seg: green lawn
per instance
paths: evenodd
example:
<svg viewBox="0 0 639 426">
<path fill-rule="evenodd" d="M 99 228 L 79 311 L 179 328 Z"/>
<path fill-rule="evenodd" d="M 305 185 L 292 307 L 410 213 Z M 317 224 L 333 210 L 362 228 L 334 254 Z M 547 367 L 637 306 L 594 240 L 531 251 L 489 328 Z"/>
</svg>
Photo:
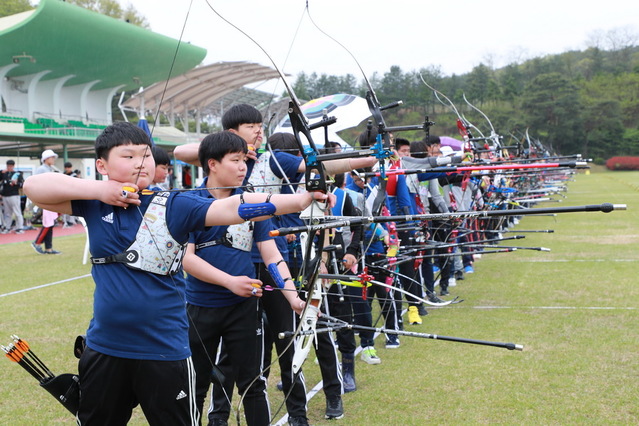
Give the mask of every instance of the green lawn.
<svg viewBox="0 0 639 426">
<path fill-rule="evenodd" d="M 372 366 L 357 360 L 356 370 L 358 391 L 344 396 L 346 418 L 330 422 L 346 425 L 397 425 L 502 423 L 507 424 L 639 424 L 639 289 L 635 275 L 639 270 L 639 172 L 602 172 L 577 175 L 560 206 L 608 203 L 628 204 L 628 211 L 577 213 L 523 218 L 516 230 L 553 229 L 551 234 L 529 233 L 511 245 L 551 248 L 551 252 L 525 251 L 484 256 L 474 264 L 476 273 L 469 276 L 450 292 L 465 300 L 462 304 L 431 310 L 421 326 L 407 326 L 407 330 L 484 340 L 524 344 L 524 352 L 426 339 L 402 337 L 400 349 L 386 350 L 381 339 L 377 347 L 383 364 Z M 37 256 L 27 242 L 0 246 L 1 263 L 0 307 L 4 313 L 0 321 L 0 343 L 8 344 L 12 333 L 27 339 L 36 353 L 57 373 L 78 371 L 71 347 L 76 335 L 83 333 L 91 316 L 92 281 L 89 276 L 10 296 L 6 293 L 89 274 L 90 267 L 81 264 L 84 236 L 56 237 L 56 247 L 65 253 L 60 256 Z M 21 368 L 5 359 L 0 364 L 0 424 L 71 424 L 75 420 Z M 309 402 L 309 418 L 313 424 L 329 424 L 323 419 L 324 399 L 322 391 Z M 304 366 L 309 390 L 319 381 L 319 372 L 311 357 Z M 268 393 L 275 411 L 282 396 L 274 387 L 278 373 L 274 371 Z M 137 412 L 131 424 L 146 424 L 142 416 Z"/>
</svg>

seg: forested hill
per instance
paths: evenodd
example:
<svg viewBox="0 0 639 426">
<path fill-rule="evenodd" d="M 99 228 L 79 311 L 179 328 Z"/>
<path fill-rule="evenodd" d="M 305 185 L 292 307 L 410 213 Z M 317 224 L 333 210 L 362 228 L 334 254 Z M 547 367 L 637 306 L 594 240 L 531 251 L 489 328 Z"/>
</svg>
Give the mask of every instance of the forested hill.
<svg viewBox="0 0 639 426">
<path fill-rule="evenodd" d="M 426 115 L 437 124 L 431 128 L 431 134 L 459 136 L 456 129 L 456 115 L 436 99 L 432 92 L 421 80 L 420 75 L 430 85 L 449 97 L 461 113 L 485 134 L 491 133 L 487 121 L 463 100 L 463 95 L 489 117 L 497 133 L 504 137 L 504 144 L 508 145 L 512 138 L 520 139 L 527 128 L 531 137 L 538 138 L 543 144 L 564 155 L 579 153 L 589 158 L 606 159 L 615 155 L 639 155 L 639 49 L 633 41 L 625 46 L 606 49 L 591 47 L 584 51 L 575 51 L 535 58 L 496 69 L 480 63 L 469 74 L 445 76 L 435 66 L 406 72 L 396 65 L 382 75 L 372 75 L 371 82 L 382 105 L 402 99 L 405 105 L 387 114 L 387 125 L 420 124 Z M 309 74 L 302 73 L 296 78 L 295 91 L 301 99 L 311 99 L 334 93 L 354 93 L 364 96 L 366 91 L 360 76 L 350 75 L 340 76 Z M 363 125 L 342 136 L 349 142 L 354 140 Z M 421 138 L 424 134 L 411 133 L 401 135 L 411 140 Z"/>
</svg>

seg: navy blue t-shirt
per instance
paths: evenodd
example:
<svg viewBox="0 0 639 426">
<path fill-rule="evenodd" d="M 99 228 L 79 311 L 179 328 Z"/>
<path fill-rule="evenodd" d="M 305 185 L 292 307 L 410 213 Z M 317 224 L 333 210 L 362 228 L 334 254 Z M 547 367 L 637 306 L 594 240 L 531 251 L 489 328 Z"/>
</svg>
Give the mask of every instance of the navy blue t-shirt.
<svg viewBox="0 0 639 426">
<path fill-rule="evenodd" d="M 172 361 L 184 359 L 190 356 L 188 337 L 188 324 L 185 307 L 185 282 L 181 272 L 171 277 L 132 269 L 121 263 L 93 265 L 92 274 L 95 284 L 93 315 L 87 331 L 87 345 L 92 349 L 104 354 L 121 358 Z M 124 252 L 135 239 L 144 213 L 154 195 L 140 195 L 142 203 L 139 209 L 133 206 L 126 209 L 109 205 L 96 200 L 76 200 L 72 202 L 73 215 L 83 217 L 87 223 L 91 252 L 94 257 L 104 257 Z M 204 228 L 206 215 L 212 200 L 194 196 L 188 193 L 170 193 L 165 212 L 168 229 L 174 239 L 181 244 L 188 242 L 188 232 Z M 152 245 L 165 243 L 159 234 Z"/>
<path fill-rule="evenodd" d="M 197 250 L 196 254 L 213 266 L 233 276 L 247 276 L 255 279 L 256 274 L 252 260 L 251 252 L 245 251 L 224 245 L 219 244 Z M 202 281 L 188 274 L 186 296 L 189 304 L 205 307 L 215 308 L 229 306 L 243 302 L 246 298 L 235 294 L 226 288 L 221 286 Z M 200 244 L 212 241 L 219 241 L 226 233 L 229 226 L 215 226 L 191 233 L 188 243 Z M 272 228 L 269 220 L 252 223 L 254 243 L 271 239 L 268 233 Z M 208 190 L 202 189 L 196 193 L 204 198 L 214 199 Z M 239 194 L 243 190 L 237 189 L 234 193 Z M 205 180 L 202 187 L 206 187 L 207 180 Z"/>
</svg>

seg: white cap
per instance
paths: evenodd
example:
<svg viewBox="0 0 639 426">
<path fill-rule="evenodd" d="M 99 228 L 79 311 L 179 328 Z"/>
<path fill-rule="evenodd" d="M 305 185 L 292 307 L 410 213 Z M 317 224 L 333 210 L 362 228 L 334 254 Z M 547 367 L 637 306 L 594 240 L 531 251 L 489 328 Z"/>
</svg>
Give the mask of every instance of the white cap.
<svg viewBox="0 0 639 426">
<path fill-rule="evenodd" d="M 444 145 L 440 148 L 442 156 L 449 156 L 454 154 L 454 152 L 453 148 L 449 146 Z"/>
<path fill-rule="evenodd" d="M 58 155 L 52 150 L 48 149 L 44 151 L 43 151 L 41 159 L 42 163 L 43 162 L 47 159 L 51 157 L 59 158 L 58 157 Z"/>
</svg>

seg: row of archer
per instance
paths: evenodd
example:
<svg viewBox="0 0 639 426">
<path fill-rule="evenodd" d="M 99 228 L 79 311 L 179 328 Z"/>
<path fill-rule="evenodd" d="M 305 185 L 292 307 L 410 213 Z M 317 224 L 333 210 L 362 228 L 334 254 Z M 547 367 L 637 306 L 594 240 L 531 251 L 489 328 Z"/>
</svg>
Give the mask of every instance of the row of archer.
<svg viewBox="0 0 639 426">
<path fill-rule="evenodd" d="M 286 295 L 291 293 L 285 292 L 268 292 L 265 283 L 269 276 L 273 279 L 274 284 L 273 288 L 280 288 L 279 281 L 289 283 L 289 278 L 281 278 L 295 276 L 298 274 L 284 269 L 286 263 L 290 264 L 293 263 L 289 257 L 288 262 L 280 262 L 279 260 L 267 263 L 267 259 L 262 259 L 264 263 L 270 266 L 274 264 L 276 269 L 280 270 L 279 280 L 277 278 L 277 273 L 273 272 L 259 261 L 258 270 L 259 276 L 243 276 L 241 273 L 232 275 L 240 279 L 229 278 L 218 283 L 212 282 L 227 292 L 221 294 L 210 290 L 216 287 L 209 285 L 212 283 L 205 283 L 207 303 L 212 301 L 221 302 L 223 305 L 229 301 L 228 296 L 235 297 L 239 297 L 231 300 L 238 303 L 233 302 L 226 306 L 219 306 L 220 310 L 216 307 L 212 307 L 213 317 L 215 321 L 223 321 L 210 328 L 205 327 L 192 334 L 193 340 L 190 345 L 192 350 L 203 348 L 202 355 L 205 359 L 204 368 L 199 371 L 211 371 L 211 360 L 216 358 L 217 344 L 210 344 L 209 336 L 204 336 L 200 331 L 212 332 L 216 336 L 210 338 L 219 342 L 220 337 L 228 346 L 226 354 L 228 354 L 227 359 L 232 366 L 241 359 L 234 357 L 230 347 L 233 336 L 237 337 L 236 331 L 230 326 L 240 323 L 247 325 L 246 331 L 255 336 L 255 322 L 253 322 L 255 309 L 253 304 L 248 311 L 237 312 L 233 315 L 224 314 L 226 308 L 235 307 L 234 305 L 240 304 L 245 302 L 254 303 L 261 296 L 260 300 L 261 308 L 266 307 L 266 301 L 269 295 L 279 295 L 280 300 L 289 299 Z M 305 164 L 298 158 L 289 154 L 288 158 L 280 154 L 275 153 L 271 153 L 270 156 L 282 160 L 277 162 L 269 160 L 269 155 L 263 154 L 254 160 L 244 163 L 242 155 L 239 155 L 240 158 L 235 159 L 232 155 L 237 153 L 242 154 L 244 148 L 239 144 L 236 149 L 231 147 L 222 152 L 222 159 L 216 159 L 215 149 L 206 153 L 205 157 L 198 155 L 199 159 L 205 158 L 205 168 L 210 179 L 214 176 L 219 177 L 219 180 L 205 182 L 198 190 L 203 192 L 201 195 L 219 200 L 225 198 L 224 192 L 227 196 L 234 193 L 239 189 L 230 187 L 242 182 L 247 175 L 256 177 L 257 182 L 262 182 L 261 185 L 269 185 L 265 183 L 277 178 L 277 171 L 280 170 L 280 178 L 283 179 L 283 175 L 282 171 L 293 171 L 293 177 L 303 171 Z M 242 259 L 246 259 L 246 249 L 245 242 L 243 241 L 244 229 L 228 231 L 230 227 L 212 227 L 211 232 L 217 232 L 218 238 L 209 234 L 202 234 L 203 241 L 197 240 L 198 236 L 193 236 L 192 247 L 193 251 L 202 250 L 202 253 L 211 250 L 210 255 L 202 255 L 207 262 L 228 268 L 237 265 L 252 268 L 255 262 L 249 260 L 248 262 L 234 262 L 234 257 L 228 253 L 242 252 Z M 256 116 L 247 118 L 240 118 L 239 123 L 236 119 L 236 125 L 229 125 L 229 132 L 234 133 L 241 136 L 245 144 L 248 139 L 252 141 L 252 145 L 255 146 L 255 141 L 260 140 L 259 135 L 261 132 L 261 117 Z M 360 161 L 349 160 L 345 162 L 338 161 L 326 164 L 325 166 L 329 173 L 336 176 L 350 169 L 369 166 L 376 161 L 366 160 Z M 293 315 L 288 315 L 286 310 L 281 309 L 277 304 L 273 315 L 267 314 L 267 318 L 271 327 L 275 332 L 296 329 L 293 325 L 280 326 L 277 324 L 278 316 L 290 318 Z M 94 217 L 91 223 L 97 223 L 104 227 L 109 227 L 120 222 L 114 219 L 114 215 L 108 214 L 104 215 L 100 214 L 101 210 L 88 211 L 84 213 L 91 213 Z M 341 405 L 341 400 L 331 398 L 327 398 L 327 416 L 333 418 L 339 417 L 344 414 Z M 118 207 L 125 207 L 130 205 L 130 199 L 136 200 L 140 197 L 153 194 L 147 194 L 143 191 L 135 196 L 127 192 L 117 193 L 115 202 Z M 198 307 L 203 307 L 208 309 L 208 305 L 202 306 L 198 298 L 198 291 L 196 287 L 191 287 L 187 284 L 186 290 L 187 304 Z M 118 157 L 114 157 L 119 160 L 108 169 L 104 159 L 100 155 L 100 166 L 111 174 L 115 171 L 119 171 L 119 168 L 112 169 L 117 166 L 119 167 L 123 165 L 125 159 L 130 156 Z M 94 258 L 93 261 L 95 270 L 110 270 L 116 265 L 109 265 L 109 259 L 103 258 Z M 49 200 L 50 194 L 54 188 L 47 188 L 47 192 L 42 194 L 38 193 L 30 194 L 40 199 L 40 202 L 47 204 L 52 203 Z M 248 392 L 242 392 L 242 400 L 250 401 L 251 395 L 249 390 L 254 388 L 249 384 L 243 383 L 241 387 Z M 293 398 L 294 393 L 291 389 L 294 385 L 286 390 L 286 383 L 283 383 L 288 396 L 287 400 L 287 408 L 289 415 L 293 414 L 291 409 L 288 404 Z M 129 210 L 127 214 L 125 209 L 121 214 L 128 215 L 129 219 L 139 221 L 141 213 Z M 193 270 L 187 267 L 187 263 L 191 262 L 193 256 L 185 258 L 185 270 L 192 276 L 197 275 Z M 231 368 L 231 372 L 227 377 L 231 377 L 231 383 L 234 381 L 240 386 L 236 373 L 237 369 Z M 205 393 L 209 386 L 209 379 L 206 373 L 198 375 L 203 378 L 205 386 Z M 131 340 L 130 344 L 135 346 L 141 344 L 143 340 L 141 335 L 136 339 Z M 374 238 L 369 238 L 367 242 L 364 235 L 365 246 L 373 245 L 379 240 Z M 239 339 L 240 347 L 241 352 L 246 353 L 246 340 Z M 79 182 L 83 184 L 82 188 L 92 189 L 98 186 L 91 183 Z M 297 384 L 300 378 L 296 371 L 290 379 Z M 224 369 L 223 356 L 221 356 L 219 365 L 213 365 L 222 370 Z M 301 365 L 294 357 L 290 364 L 294 367 Z M 95 255 L 100 253 L 96 246 L 92 245 L 92 253 Z M 246 364 L 240 362 L 241 366 L 240 370 L 245 370 L 249 371 Z M 92 238 L 96 245 L 104 239 L 98 238 Z M 377 231 L 365 227 L 363 231 L 373 233 Z M 148 171 L 145 171 L 141 179 L 147 179 Z M 181 156 L 191 148 L 185 146 Z M 375 178 L 371 177 L 367 184 L 373 184 Z M 271 419 L 267 419 L 263 416 L 259 416 L 260 419 L 270 422 Z M 249 174 L 247 170 L 250 164 L 253 172 Z M 256 183 L 253 188 L 260 188 L 260 183 Z M 369 251 L 368 247 L 366 250 L 360 250 L 361 254 Z M 304 263 L 300 269 L 304 270 L 304 266 L 309 262 L 301 262 Z M 112 282 L 113 276 L 109 276 L 108 282 Z M 303 351 L 295 350 L 295 356 Z M 141 168 L 140 163 L 131 165 Z M 281 135 L 282 143 L 287 138 Z M 63 197 L 72 197 L 65 192 Z M 248 227 L 251 231 L 255 233 L 255 228 Z M 129 145 L 123 145 L 123 149 L 128 149 Z M 280 220 L 286 220 L 287 216 L 282 216 Z M 198 316 L 192 314 L 191 321 Z M 297 417 L 299 421 L 300 416 L 291 416 L 291 419 Z M 296 304 L 299 299 L 294 297 L 294 301 Z M 240 109 L 241 116 L 246 113 Z M 357 319 L 361 315 L 352 315 Z M 224 385 L 226 385 L 226 381 L 219 381 Z M 128 227 L 132 233 L 135 229 Z M 106 182 L 99 186 L 109 185 Z M 287 219 L 294 219 L 296 216 L 292 216 Z M 234 111 L 235 113 L 236 109 L 230 109 L 229 112 Z M 202 144 L 211 148 L 210 144 Z M 232 154 L 230 158 L 226 158 L 228 154 Z M 361 286 L 359 298 L 363 300 L 361 296 Z M 89 340 L 89 348 L 91 348 L 91 340 Z M 147 304 L 139 305 L 138 309 Z M 291 313 L 292 306 L 287 310 Z M 213 135 L 214 140 L 219 135 Z M 38 186 L 29 189 L 36 190 Z M 107 233 L 102 237 L 107 239 Z M 108 383 L 102 383 L 103 388 Z M 73 180 L 74 185 L 79 181 Z M 343 197 L 343 201 L 348 199 L 350 198 Z M 68 203 L 65 200 L 65 209 Z M 350 245 L 344 244 L 343 247 L 347 247 Z M 255 353 L 259 353 L 262 351 L 256 350 Z M 354 255 L 356 263 L 358 258 Z M 205 246 L 198 247 L 201 243 Z M 282 253 L 277 253 L 278 258 Z M 328 319 L 328 314 L 323 316 Z M 240 165 L 234 165 L 239 161 Z M 72 182 L 64 182 L 68 185 Z M 104 399 L 100 404 L 104 405 Z M 230 405 L 230 397 L 229 400 L 227 405 Z M 241 139 L 236 137 L 235 141 Z M 235 171 L 235 173 L 228 173 L 231 171 Z M 101 283 L 99 289 L 103 288 Z M 301 305 L 295 307 L 300 309 Z M 256 377 L 261 376 L 261 374 L 257 374 Z M 339 198 L 334 194 L 335 199 Z M 342 201 L 345 205 L 348 202 Z M 243 294 L 236 294 L 237 291 Z M 130 311 L 127 315 L 133 314 Z M 127 132 L 132 130 L 127 128 Z M 120 149 L 120 144 L 116 148 Z M 193 285 L 193 280 L 189 282 Z M 132 323 L 128 328 L 132 328 Z M 282 358 L 282 353 L 278 355 Z M 87 386 L 85 382 L 82 386 Z M 264 230 L 259 231 L 263 234 Z M 250 136 L 255 134 L 259 136 Z M 230 161 L 221 161 L 225 159 Z M 188 256 L 193 253 L 187 253 Z M 229 275 L 230 270 L 225 277 Z M 132 284 L 137 281 L 131 281 Z M 283 353 L 288 351 L 282 350 Z M 198 154 L 200 150 L 198 146 Z M 74 203 L 74 211 L 76 212 Z M 233 290 L 229 289 L 233 286 Z M 273 303 L 277 303 L 276 299 Z M 336 369 L 340 366 L 336 365 Z M 216 393 L 219 395 L 224 393 Z M 273 140 L 274 144 L 277 141 Z M 75 198 L 70 199 L 75 201 Z M 155 235 L 154 238 L 159 238 Z M 250 336 L 246 335 L 247 339 Z M 310 259 L 306 257 L 307 261 Z M 305 401 L 302 405 L 304 407 Z M 285 188 L 289 185 L 285 185 Z M 344 266 L 347 266 L 345 262 Z"/>
<path fill-rule="evenodd" d="M 408 296 L 409 316 L 424 305 L 422 301 L 441 306 L 451 303 L 438 298 L 428 287 L 435 279 L 415 279 L 415 272 L 423 270 L 412 265 L 420 258 L 439 260 L 442 276 L 439 280 L 443 294 L 447 294 L 447 284 L 451 278 L 450 250 L 457 244 L 467 250 L 466 258 L 483 243 L 497 242 L 497 238 L 482 238 L 472 247 L 473 237 L 490 229 L 475 229 L 466 238 L 467 246 L 451 237 L 460 228 L 447 226 L 445 220 L 430 225 L 406 223 L 395 235 L 391 226 L 369 226 L 335 229 L 328 244 L 319 242 L 328 271 L 318 276 L 335 282 L 327 289 L 313 293 L 307 288 L 315 283 L 305 269 L 311 256 L 322 257 L 319 253 L 307 256 L 305 247 L 312 247 L 303 232 L 289 232 L 278 246 L 292 277 L 297 277 L 298 287 L 303 287 L 301 294 L 307 301 L 314 297 L 320 300 L 311 304 L 323 312 L 321 323 L 336 331 L 337 348 L 341 354 L 341 366 L 332 340 L 327 334 L 310 332 L 310 339 L 293 341 L 300 336 L 297 325 L 290 322 L 291 315 L 269 309 L 269 305 L 286 306 L 281 301 L 283 292 L 261 292 L 261 306 L 266 312 L 267 335 L 275 345 L 282 372 L 281 387 L 285 394 L 289 420 L 293 424 L 303 424 L 305 397 L 294 394 L 301 389 L 301 366 L 313 342 L 318 342 L 317 353 L 323 377 L 327 403 L 326 418 L 340 418 L 343 414 L 342 391 L 355 391 L 354 354 L 360 350 L 362 359 L 371 365 L 381 362 L 375 351 L 371 301 L 379 300 L 385 320 L 386 347 L 391 348 L 399 347 L 398 335 L 402 328 L 400 302 L 393 297 L 407 287 L 414 296 Z M 266 147 L 251 166 L 246 181 L 252 190 L 262 192 L 298 192 L 305 165 L 300 156 L 299 144 L 291 134 L 277 133 L 270 136 Z M 353 168 L 353 159 L 345 163 L 328 165 L 333 182 L 328 189 L 336 196 L 337 203 L 328 216 L 340 217 L 369 214 L 379 190 L 380 179 L 375 176 L 376 172 L 363 169 L 347 172 Z M 438 186 L 440 178 L 447 179 L 452 189 L 454 175 L 436 170 L 423 174 L 391 174 L 401 162 L 396 158 L 388 168 L 387 203 L 389 207 L 398 205 L 393 213 L 410 211 L 401 198 L 409 188 L 405 183 L 405 176 L 415 176 L 413 183 L 422 182 Z M 494 173 L 481 175 L 482 184 L 477 184 L 468 173 L 456 182 L 462 190 L 460 201 L 469 198 L 483 208 L 482 198 L 495 202 L 513 197 L 505 191 L 481 191 L 496 178 Z M 414 211 L 418 213 L 417 205 L 444 204 L 444 210 L 449 213 L 454 196 L 449 192 L 448 203 L 442 197 L 433 201 L 431 194 L 440 196 L 440 191 L 418 183 L 413 194 Z M 413 143 L 416 157 L 428 152 L 427 160 L 441 155 L 437 137 Z M 273 218 L 283 238 L 282 227 L 304 226 L 303 222 L 321 219 L 302 215 L 292 214 Z M 280 287 L 265 264 L 257 262 L 257 277 L 265 289 L 276 289 Z M 249 154 L 261 149 L 261 126 L 252 122 L 252 129 L 243 136 L 251 148 Z M 175 154 L 178 159 L 198 166 L 195 145 L 176 148 Z M 386 275 L 388 258 L 396 258 L 398 265 L 410 266 L 410 272 Z M 224 406 L 229 394 L 214 390 L 213 395 L 224 395 L 213 406 Z M 389 251 L 398 250 L 400 232 L 404 238 L 403 253 L 389 256 Z M 208 420 L 215 421 L 226 416 L 225 412 L 212 410 Z M 404 153 L 406 146 L 396 138 L 395 144 L 398 157 Z M 301 324 L 317 321 L 315 311 L 302 318 Z M 503 188 L 508 172 L 502 172 L 495 181 Z M 501 225 L 498 221 L 487 221 L 496 235 Z M 519 179 L 522 186 L 527 179 L 531 185 L 534 179 L 512 175 L 511 180 Z M 432 255 L 422 253 L 434 249 L 428 245 L 433 242 L 440 245 Z M 357 327 L 361 344 L 356 346 L 353 325 Z M 376 136 L 377 130 L 363 132 L 361 138 Z M 267 375 L 271 364 L 267 362 L 262 375 Z M 374 142 L 360 139 L 361 147 Z M 383 285 L 390 281 L 398 292 Z M 406 247 L 413 240 L 419 249 Z M 431 232 L 438 240 L 426 240 Z M 210 182 L 203 183 L 210 188 L 217 185 Z M 264 350 L 268 357 L 271 352 L 268 345 Z M 242 401 L 247 392 L 241 388 Z"/>
<path fill-rule="evenodd" d="M 421 324 L 420 312 L 425 312 L 424 303 L 443 306 L 459 300 L 442 301 L 435 293 L 435 282 L 441 285 L 441 296 L 448 296 L 448 287 L 472 269 L 473 256 L 492 253 L 515 251 L 517 247 L 494 248 L 502 240 L 517 239 L 522 237 L 503 238 L 502 234 L 518 217 L 505 215 L 492 218 L 467 218 L 452 217 L 439 220 L 388 222 L 386 227 L 371 223 L 363 229 L 361 237 L 357 237 L 357 227 L 345 231 L 346 227 L 330 225 L 334 230 L 332 244 L 325 248 L 329 251 L 327 264 L 330 272 L 319 277 L 333 280 L 323 299 L 323 331 L 332 330 L 337 331 L 336 342 L 342 357 L 342 371 L 347 392 L 355 389 L 353 350 L 360 351 L 362 360 L 370 364 L 381 363 L 374 346 L 374 330 L 383 330 L 387 348 L 397 348 L 402 328 L 402 293 L 408 304 L 408 323 Z M 448 158 L 441 158 L 446 148 L 441 146 L 440 138 L 428 134 L 424 139 L 412 142 L 389 135 L 393 146 L 393 156 L 385 162 L 385 178 L 379 170 L 361 169 L 343 175 L 335 174 L 330 190 L 337 195 L 338 204 L 330 211 L 334 217 L 375 214 L 375 201 L 384 185 L 384 205 L 388 215 L 463 212 L 490 210 L 494 212 L 526 208 L 539 202 L 548 201 L 543 195 L 561 193 L 574 168 L 586 166 L 579 162 L 553 163 L 546 150 L 514 150 L 506 151 L 507 147 L 469 144 L 467 152 L 447 152 Z M 370 123 L 356 143 L 365 150 L 378 141 L 381 131 Z M 294 139 L 275 134 L 269 151 L 277 150 L 298 153 Z M 301 225 L 302 220 L 280 218 L 286 228 L 277 230 L 278 235 L 291 235 L 292 230 L 313 232 L 312 226 Z M 372 327 L 372 300 L 379 300 L 385 324 L 380 328 Z M 304 262 L 301 247 L 295 241 L 288 246 L 292 255 L 289 264 L 296 266 Z M 339 144 L 326 142 L 325 154 L 341 152 Z M 296 368 L 307 355 L 306 349 L 293 364 Z M 360 344 L 355 344 L 353 330 L 358 330 Z M 298 281 L 309 285 L 309 280 L 302 276 Z M 343 301 L 348 301 L 351 307 L 344 310 Z M 356 209 L 348 208 L 349 197 Z M 433 276 L 433 267 L 439 271 L 439 276 Z M 545 158 L 537 160 L 542 151 Z M 308 348 L 308 342 L 298 346 Z M 540 248 L 519 247 L 525 249 L 544 249 Z M 337 277 L 346 272 L 349 276 Z M 509 344 L 508 349 L 518 346 Z"/>
</svg>

